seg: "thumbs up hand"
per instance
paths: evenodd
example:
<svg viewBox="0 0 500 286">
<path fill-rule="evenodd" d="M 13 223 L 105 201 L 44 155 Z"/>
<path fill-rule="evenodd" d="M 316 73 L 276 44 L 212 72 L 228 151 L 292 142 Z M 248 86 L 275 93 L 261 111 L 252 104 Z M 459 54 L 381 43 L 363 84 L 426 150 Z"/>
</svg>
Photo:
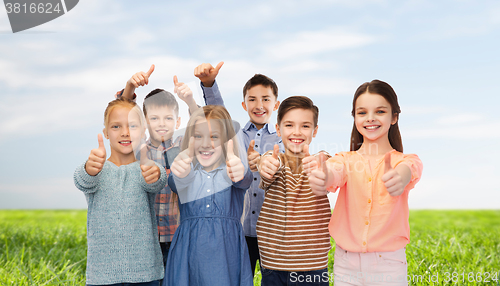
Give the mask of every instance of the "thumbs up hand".
<svg viewBox="0 0 500 286">
<path fill-rule="evenodd" d="M 214 84 L 216 76 L 218 75 L 220 69 L 224 63 L 225 62 L 219 62 L 215 68 L 209 63 L 204 63 L 196 67 L 194 71 L 194 75 L 199 78 L 205 87 L 210 87 Z"/>
<path fill-rule="evenodd" d="M 250 143 L 249 147 L 247 151 L 247 157 L 249 165 L 250 170 L 253 172 L 259 171 L 258 170 L 257 166 L 260 160 L 260 154 L 256 151 L 254 150 L 255 140 L 251 140 Z"/>
<path fill-rule="evenodd" d="M 278 159 L 279 149 L 279 145 L 275 144 L 273 150 L 273 154 L 269 156 L 262 156 L 260 162 L 259 167 L 260 165 L 260 175 L 265 178 L 268 179 L 272 179 L 275 174 L 279 168 L 280 166 L 280 162 Z"/>
<path fill-rule="evenodd" d="M 328 169 L 327 164 L 326 166 L 327 156 L 323 153 L 319 153 L 317 157 L 317 166 L 311 172 L 309 176 L 309 184 L 313 193 L 317 196 L 323 196 L 327 194 L 327 183 L 329 178 Z"/>
<path fill-rule="evenodd" d="M 146 183 L 149 184 L 155 183 L 160 177 L 161 173 L 159 167 L 151 160 L 147 157 L 147 146 L 145 145 L 141 147 L 140 167 L 142 172 L 142 176 L 143 176 Z"/>
<path fill-rule="evenodd" d="M 180 99 L 187 103 L 193 101 L 193 93 L 192 91 L 187 84 L 178 81 L 177 76 L 174 76 L 173 80 L 174 82 L 175 87 L 174 88 L 174 93 L 176 93 Z"/>
<path fill-rule="evenodd" d="M 98 174 L 102 169 L 106 159 L 106 150 L 104 146 L 103 139 L 101 134 L 98 134 L 98 141 L 99 147 L 95 149 L 92 149 L 88 159 L 85 165 L 85 169 L 86 171 L 89 175 L 94 176 Z"/>
<path fill-rule="evenodd" d="M 406 185 L 403 181 L 403 177 L 394 169 L 392 168 L 391 163 L 391 153 L 389 152 L 385 154 L 384 163 L 385 165 L 384 174 L 381 178 L 387 190 L 391 196 L 398 196 L 402 194 Z"/>
<path fill-rule="evenodd" d="M 304 147 L 303 152 L 304 156 L 302 160 L 302 167 L 306 174 L 310 175 L 310 173 L 318 168 L 318 160 L 315 155 L 311 156 L 309 152 L 309 145 L 305 144 Z"/>
<path fill-rule="evenodd" d="M 186 177 L 190 172 L 191 170 L 191 163 L 194 157 L 194 137 L 189 138 L 189 145 L 187 149 L 178 154 L 171 166 L 171 170 L 177 177 L 182 178 Z"/>
<path fill-rule="evenodd" d="M 149 78 L 153 72 L 155 68 L 154 63 L 147 72 L 138 72 L 133 75 L 129 80 L 127 83 L 134 86 L 134 88 L 138 88 L 139 86 L 143 86 L 148 84 L 149 82 Z"/>
<path fill-rule="evenodd" d="M 241 161 L 241 159 L 237 157 L 234 153 L 233 148 L 233 142 L 234 141 L 230 140 L 227 143 L 227 154 L 226 158 L 227 174 L 230 179 L 234 182 L 238 182 L 242 180 L 244 177 L 245 168 Z"/>
</svg>

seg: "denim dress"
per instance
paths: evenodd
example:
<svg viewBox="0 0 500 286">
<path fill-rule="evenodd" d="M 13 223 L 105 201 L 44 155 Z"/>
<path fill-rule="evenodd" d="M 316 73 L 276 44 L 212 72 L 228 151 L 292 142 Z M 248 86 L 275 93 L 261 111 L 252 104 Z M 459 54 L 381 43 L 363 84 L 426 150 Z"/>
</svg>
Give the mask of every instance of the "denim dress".
<svg viewBox="0 0 500 286">
<path fill-rule="evenodd" d="M 252 174 L 248 169 L 242 181 L 234 183 L 229 179 L 226 173 L 226 165 L 223 163 L 217 168 L 209 172 L 204 171 L 201 165 L 197 164 L 192 168 L 190 174 L 184 178 L 178 178 L 172 173 L 169 177 L 168 183 L 172 190 L 179 195 L 179 206 L 181 223 L 175 233 L 172 241 L 165 270 L 165 276 L 162 286 L 201 286 L 205 285 L 210 286 L 242 286 L 253 285 L 253 277 L 245 238 L 240 220 L 243 210 L 244 195 L 252 180 Z"/>
</svg>

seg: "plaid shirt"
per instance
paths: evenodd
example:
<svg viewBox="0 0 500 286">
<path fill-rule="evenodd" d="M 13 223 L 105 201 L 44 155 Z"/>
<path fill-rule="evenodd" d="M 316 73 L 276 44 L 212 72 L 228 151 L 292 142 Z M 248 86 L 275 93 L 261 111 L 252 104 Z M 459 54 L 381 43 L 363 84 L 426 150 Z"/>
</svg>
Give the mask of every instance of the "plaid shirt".
<svg viewBox="0 0 500 286">
<path fill-rule="evenodd" d="M 171 242 L 175 232 L 180 222 L 180 215 L 178 205 L 178 198 L 177 194 L 173 193 L 167 183 L 164 188 L 156 195 L 155 202 L 155 209 L 160 242 Z M 150 140 L 147 141 L 148 153 L 148 158 L 162 165 L 165 169 L 168 177 L 170 173 L 170 166 L 172 163 L 180 148 L 180 143 L 182 139 L 182 136 L 178 136 L 173 144 L 171 139 L 165 142 L 162 142 L 162 145 L 155 147 L 151 144 Z"/>
</svg>

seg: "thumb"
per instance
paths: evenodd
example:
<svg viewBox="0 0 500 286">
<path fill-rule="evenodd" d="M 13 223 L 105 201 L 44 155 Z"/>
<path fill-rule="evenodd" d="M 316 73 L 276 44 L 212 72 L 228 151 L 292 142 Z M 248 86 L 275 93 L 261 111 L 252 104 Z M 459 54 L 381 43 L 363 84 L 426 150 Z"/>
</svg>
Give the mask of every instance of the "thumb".
<svg viewBox="0 0 500 286">
<path fill-rule="evenodd" d="M 98 139 L 99 149 L 104 149 L 105 151 L 105 146 L 104 146 L 102 134 L 98 134 Z"/>
<path fill-rule="evenodd" d="M 233 145 L 233 141 L 232 139 L 227 142 L 227 151 L 226 160 L 227 160 L 235 156 L 234 153 Z"/>
<path fill-rule="evenodd" d="M 174 75 L 173 80 L 175 86 L 177 86 L 178 82 L 178 79 L 176 75 Z"/>
<path fill-rule="evenodd" d="M 325 172 L 326 174 L 327 168 L 326 164 L 327 158 L 327 156 L 322 152 L 321 151 L 318 155 L 318 162 L 319 168 L 318 168 L 321 172 Z"/>
<path fill-rule="evenodd" d="M 155 66 L 153 63 L 150 68 L 147 73 L 146 73 L 148 77 L 152 74 L 155 68 Z"/>
<path fill-rule="evenodd" d="M 144 144 L 141 146 L 140 153 L 140 165 L 147 165 L 148 161 L 149 161 L 147 155 L 147 148 L 146 144 Z"/>
<path fill-rule="evenodd" d="M 277 144 L 275 144 L 273 150 L 273 156 L 276 160 L 278 159 L 279 149 L 279 145 Z"/>
<path fill-rule="evenodd" d="M 195 158 L 194 157 L 194 137 L 190 137 L 189 142 L 188 148 L 187 151 L 188 149 L 188 154 L 191 159 Z"/>
<path fill-rule="evenodd" d="M 251 140 L 248 148 L 247 153 L 248 154 L 255 151 L 254 149 L 255 141 L 256 140 Z"/>
<path fill-rule="evenodd" d="M 222 60 L 221 62 L 219 62 L 215 68 L 215 72 L 216 70 L 217 74 L 224 63 Z"/>
<path fill-rule="evenodd" d="M 385 154 L 384 160 L 385 166 L 384 173 L 386 173 L 390 170 L 392 169 L 391 162 L 391 152 L 389 152 Z"/>
<path fill-rule="evenodd" d="M 305 144 L 303 148 L 304 157 L 310 156 L 309 149 L 309 145 L 307 144 Z"/>
</svg>

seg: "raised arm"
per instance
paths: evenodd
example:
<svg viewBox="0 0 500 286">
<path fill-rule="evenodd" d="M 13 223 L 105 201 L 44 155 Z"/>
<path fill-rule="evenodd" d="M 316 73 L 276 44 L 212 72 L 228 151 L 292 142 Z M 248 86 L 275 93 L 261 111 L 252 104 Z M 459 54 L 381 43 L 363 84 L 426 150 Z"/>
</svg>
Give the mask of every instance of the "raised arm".
<svg viewBox="0 0 500 286">
<path fill-rule="evenodd" d="M 204 63 L 196 67 L 194 71 L 194 75 L 200 79 L 205 102 L 206 105 L 220 105 L 224 106 L 224 102 L 215 79 L 218 74 L 220 69 L 225 62 L 221 62 L 214 68 L 210 63 Z"/>
<path fill-rule="evenodd" d="M 143 71 L 135 73 L 127 82 L 124 90 L 122 96 L 131 100 L 135 99 L 134 95 L 135 93 L 135 89 L 141 86 L 147 85 L 149 82 L 149 78 L 153 72 L 155 68 L 154 63 L 147 72 L 143 72 Z"/>
</svg>

